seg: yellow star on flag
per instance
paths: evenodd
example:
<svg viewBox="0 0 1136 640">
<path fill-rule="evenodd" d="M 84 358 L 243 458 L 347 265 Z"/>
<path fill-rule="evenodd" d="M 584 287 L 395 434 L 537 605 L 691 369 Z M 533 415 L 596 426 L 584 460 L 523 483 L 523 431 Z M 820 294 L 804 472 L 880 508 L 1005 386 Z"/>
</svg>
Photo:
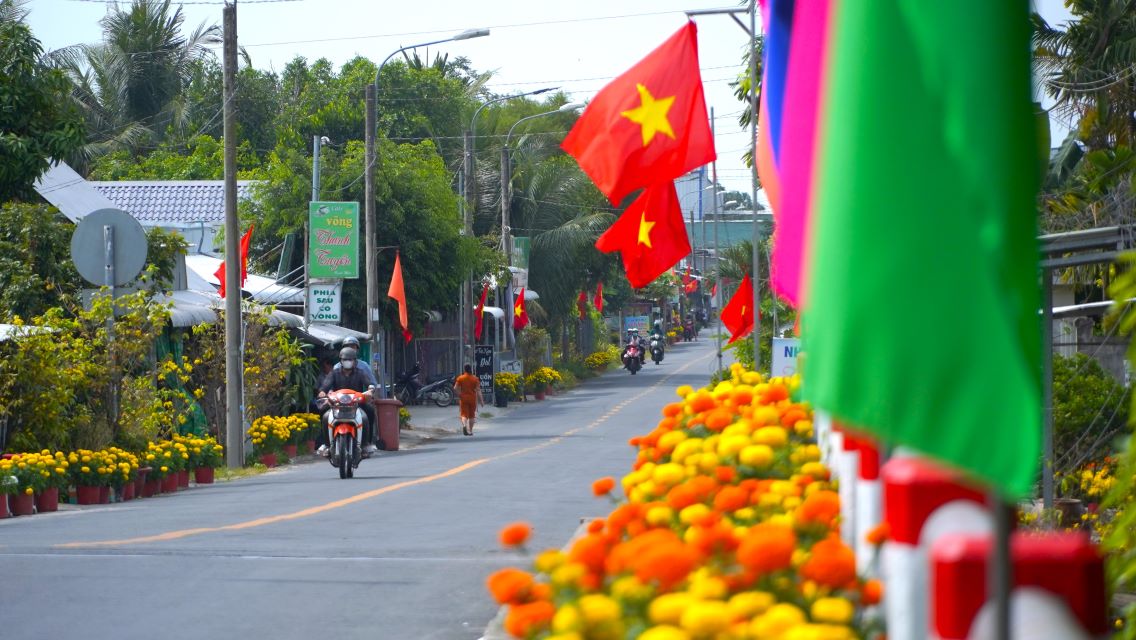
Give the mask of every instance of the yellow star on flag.
<svg viewBox="0 0 1136 640">
<path fill-rule="evenodd" d="M 641 84 L 636 84 L 642 105 L 634 109 L 621 112 L 621 115 L 640 125 L 643 143 L 644 147 L 650 143 L 656 133 L 661 133 L 674 140 L 675 136 L 667 118 L 667 114 L 675 99 L 675 95 L 656 100 L 645 86 Z"/>
<path fill-rule="evenodd" d="M 523 315 L 524 311 L 522 307 L 522 303 L 518 301 L 515 305 L 514 308 L 514 314 L 520 316 L 518 315 Z"/>
<path fill-rule="evenodd" d="M 650 239 L 650 230 L 657 224 L 656 222 L 646 221 L 645 213 L 642 214 L 638 232 L 638 243 L 646 245 L 649 248 L 653 248 Z"/>
<path fill-rule="evenodd" d="M 741 316 L 743 316 L 744 317 L 746 312 L 747 306 L 743 304 L 742 307 L 741 312 Z"/>
</svg>

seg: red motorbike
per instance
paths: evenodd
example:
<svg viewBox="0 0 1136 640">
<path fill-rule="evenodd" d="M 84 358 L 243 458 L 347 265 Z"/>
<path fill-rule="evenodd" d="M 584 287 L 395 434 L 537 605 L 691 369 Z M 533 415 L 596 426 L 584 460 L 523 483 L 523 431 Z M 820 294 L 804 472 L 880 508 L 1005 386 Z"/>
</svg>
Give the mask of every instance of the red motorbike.
<svg viewBox="0 0 1136 640">
<path fill-rule="evenodd" d="M 348 388 L 329 392 L 324 400 L 329 407 L 327 422 L 329 447 L 328 458 L 331 465 L 338 468 L 341 479 L 351 478 L 355 469 L 363 457 L 363 448 L 362 444 L 366 415 L 362 408 L 363 403 L 370 399 L 369 393 L 361 393 Z"/>
</svg>

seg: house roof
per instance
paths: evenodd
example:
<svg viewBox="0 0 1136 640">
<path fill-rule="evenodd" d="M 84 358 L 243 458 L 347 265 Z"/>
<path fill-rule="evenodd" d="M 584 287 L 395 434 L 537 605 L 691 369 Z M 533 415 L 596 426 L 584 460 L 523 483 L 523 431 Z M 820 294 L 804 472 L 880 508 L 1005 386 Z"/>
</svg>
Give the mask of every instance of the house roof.
<svg viewBox="0 0 1136 640">
<path fill-rule="evenodd" d="M 206 226 L 224 224 L 224 180 L 207 181 L 88 181 L 89 185 L 120 208 L 134 216 L 144 226 L 175 226 L 205 222 Z M 249 199 L 251 180 L 237 181 L 237 199 Z"/>
</svg>

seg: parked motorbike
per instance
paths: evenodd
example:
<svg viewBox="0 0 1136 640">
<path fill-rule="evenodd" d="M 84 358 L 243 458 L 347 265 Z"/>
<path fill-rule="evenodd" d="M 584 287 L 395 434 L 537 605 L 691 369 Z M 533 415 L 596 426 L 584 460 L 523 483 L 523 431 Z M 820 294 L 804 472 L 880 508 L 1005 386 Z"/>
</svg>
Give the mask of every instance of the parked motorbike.
<svg viewBox="0 0 1136 640">
<path fill-rule="evenodd" d="M 331 465 L 338 468 L 341 479 L 351 478 L 363 457 L 362 442 L 366 417 L 361 405 L 368 400 L 368 395 L 349 389 L 342 389 L 330 392 L 326 398 L 321 398 L 323 408 L 330 406 L 327 421 L 329 447 L 328 458 Z"/>
<path fill-rule="evenodd" d="M 451 405 L 454 401 L 453 385 L 455 380 L 453 376 L 443 376 L 422 385 L 420 375 L 420 367 L 416 364 L 410 371 L 399 374 L 393 387 L 392 395 L 405 405 L 418 405 L 431 400 L 439 407 L 446 407 Z"/>
<path fill-rule="evenodd" d="M 664 355 L 664 343 L 662 337 L 657 334 L 652 334 L 650 341 L 650 350 L 651 356 L 656 365 L 660 364 Z"/>
<path fill-rule="evenodd" d="M 629 370 L 632 375 L 635 375 L 642 366 L 643 362 L 642 357 L 642 353 L 637 343 L 631 343 L 626 348 L 622 357 L 624 367 Z"/>
</svg>

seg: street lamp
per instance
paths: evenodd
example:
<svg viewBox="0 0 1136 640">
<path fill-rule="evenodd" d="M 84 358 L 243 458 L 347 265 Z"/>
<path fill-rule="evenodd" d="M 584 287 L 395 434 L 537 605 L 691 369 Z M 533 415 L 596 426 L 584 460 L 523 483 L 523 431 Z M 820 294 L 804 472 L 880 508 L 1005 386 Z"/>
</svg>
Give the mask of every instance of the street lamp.
<svg viewBox="0 0 1136 640">
<path fill-rule="evenodd" d="M 563 105 L 557 109 L 524 117 L 513 124 L 508 131 L 501 152 L 501 202 L 502 212 L 501 235 L 502 249 L 505 255 L 507 266 L 512 267 L 512 249 L 510 222 L 509 218 L 511 206 L 511 165 L 509 145 L 513 131 L 523 122 L 537 118 L 559 113 L 568 112 L 583 107 L 583 103 L 574 102 Z M 506 349 L 515 349 L 515 337 L 513 327 L 513 308 L 512 273 L 510 268 L 509 281 L 506 285 L 505 292 L 506 306 L 506 334 L 507 338 Z"/>
<path fill-rule="evenodd" d="M 387 56 L 377 68 L 374 83 L 368 86 L 366 92 L 366 110 L 365 155 L 367 160 L 365 174 L 365 255 L 366 293 L 366 322 L 368 339 L 372 341 L 372 345 L 377 348 L 379 310 L 378 306 L 379 292 L 377 277 L 377 253 L 375 243 L 376 226 L 375 195 L 375 172 L 378 161 L 375 144 L 377 135 L 377 96 L 382 67 L 394 56 L 409 49 L 447 42 L 471 39 L 490 35 L 489 29 L 468 29 L 451 37 L 401 47 Z M 380 390 L 385 389 L 382 384 L 387 363 L 385 357 L 376 370 L 379 377 Z"/>
<path fill-rule="evenodd" d="M 464 149 L 462 171 L 460 182 L 461 199 L 461 210 L 463 222 L 463 235 L 473 236 L 472 221 L 473 214 L 476 210 L 477 194 L 475 171 L 475 156 L 476 122 L 481 111 L 487 106 L 515 98 L 541 94 L 558 89 L 560 87 L 548 87 L 494 98 L 478 106 L 471 117 L 470 126 L 463 136 Z M 459 363 L 472 356 L 472 344 L 475 338 L 469 335 L 469 345 L 466 344 L 469 322 L 472 312 L 471 308 L 473 292 L 471 286 L 472 274 L 464 278 L 460 294 L 459 340 Z"/>
</svg>

